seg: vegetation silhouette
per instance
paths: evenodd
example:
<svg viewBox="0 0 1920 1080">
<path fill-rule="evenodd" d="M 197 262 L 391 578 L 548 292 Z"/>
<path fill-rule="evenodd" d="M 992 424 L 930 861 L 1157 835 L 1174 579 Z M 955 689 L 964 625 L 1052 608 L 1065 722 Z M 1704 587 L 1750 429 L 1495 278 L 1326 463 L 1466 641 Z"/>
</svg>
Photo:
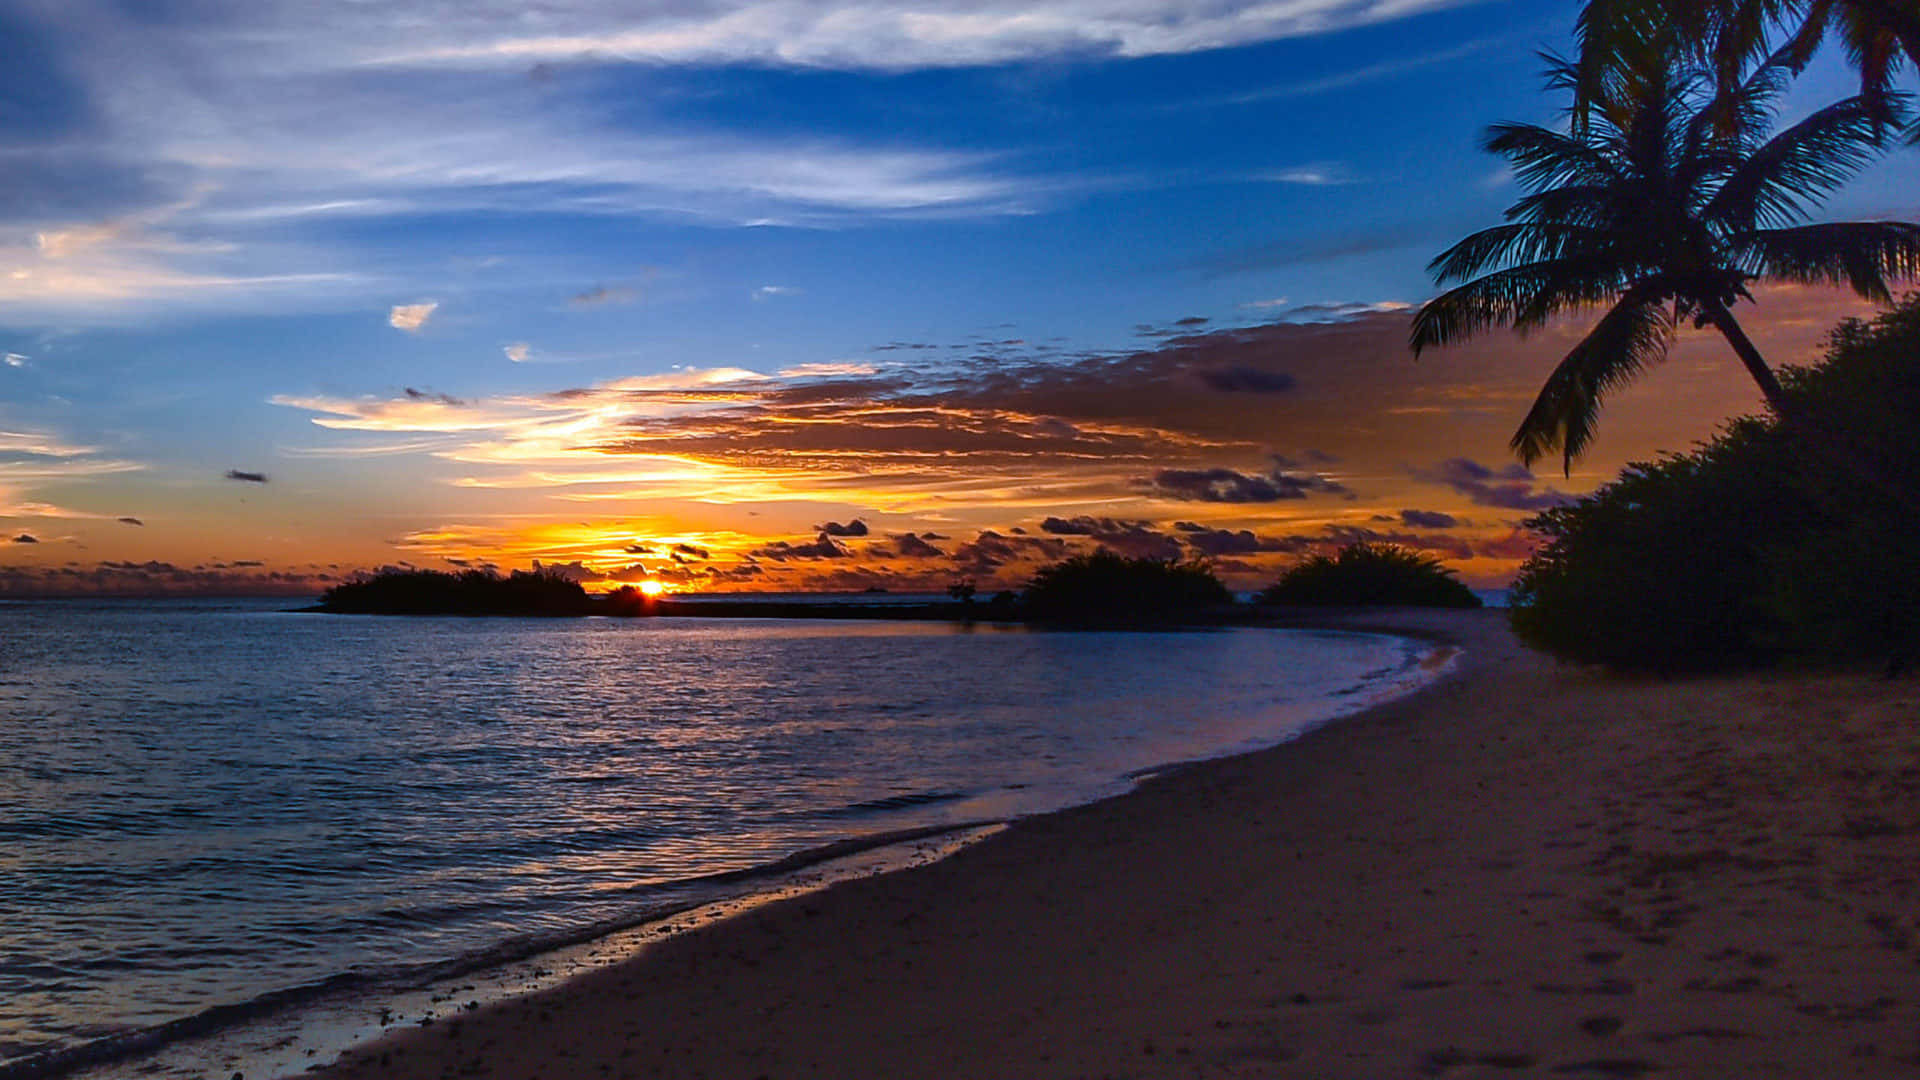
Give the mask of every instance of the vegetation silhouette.
<svg viewBox="0 0 1920 1080">
<path fill-rule="evenodd" d="M 1589 103 L 1603 95 L 1606 84 L 1631 76 L 1634 56 L 1672 40 L 1689 60 L 1711 68 L 1723 97 L 1738 84 L 1741 72 L 1772 57 L 1797 74 L 1807 67 L 1824 41 L 1834 40 L 1859 75 L 1862 97 L 1890 95 L 1895 73 L 1906 63 L 1920 73 L 1920 6 L 1898 0 L 1589 0 L 1577 18 L 1578 64 L 1575 122 L 1584 121 Z M 1715 118 L 1724 131 L 1739 122 L 1737 116 L 1726 112 Z M 1909 135 L 1920 142 L 1920 124 Z"/>
<path fill-rule="evenodd" d="M 1669 671 L 1719 669 L 1796 660 L 1891 659 L 1895 671 L 1920 647 L 1920 535 L 1903 509 L 1872 498 L 1808 461 L 1802 432 L 1774 417 L 1739 420 L 1695 451 L 1629 466 L 1620 478 L 1570 506 L 1547 511 L 1527 523 L 1549 542 L 1524 564 L 1513 586 L 1512 624 L 1522 640 L 1560 656 L 1625 669 Z M 1831 334 L 1822 363 L 1782 371 L 1783 393 L 1797 408 L 1840 431 L 1891 481 L 1920 491 L 1920 445 L 1911 418 L 1920 413 L 1920 293 L 1870 322 L 1847 320 Z"/>
<path fill-rule="evenodd" d="M 1021 611 L 1027 620 L 1042 623 L 1101 626 L 1184 623 L 1202 621 L 1234 603 L 1233 595 L 1203 561 L 1178 562 L 1143 558 L 1126 558 L 1104 548 L 1045 567 L 1035 574 L 1021 595 Z"/>
<path fill-rule="evenodd" d="M 1409 333 L 1412 351 L 1453 344 L 1497 325 L 1527 333 L 1561 313 L 1608 303 L 1610 308 L 1552 372 L 1510 442 L 1524 463 L 1558 450 L 1567 471 L 1592 440 L 1603 398 L 1664 357 L 1682 319 L 1718 329 L 1761 390 L 1771 410 L 1787 423 L 1819 428 L 1782 387 L 1731 311 L 1756 279 L 1844 285 L 1872 301 L 1891 302 L 1888 279 L 1920 273 L 1920 225 L 1901 222 L 1791 224 L 1885 150 L 1889 124 L 1904 119 L 1904 98 L 1891 95 L 1857 96 L 1832 104 L 1768 139 L 1774 104 L 1789 79 L 1786 64 L 1763 63 L 1725 99 L 1716 100 L 1712 76 L 1671 47 L 1635 54 L 1630 73 L 1598 88 L 1588 123 L 1570 133 L 1524 123 L 1490 127 L 1485 147 L 1506 157 L 1528 194 L 1507 210 L 1508 223 L 1473 234 L 1437 257 L 1429 266 L 1438 283 L 1464 282 L 1422 306 Z M 1813 445 L 1899 501 L 1913 505 L 1915 496 L 1867 468 L 1845 441 L 1826 430 Z M 1554 59 L 1548 84 L 1571 90 L 1580 78 L 1575 66 Z M 1712 117 L 1729 108 L 1743 120 L 1733 131 L 1718 131 Z"/>
<path fill-rule="evenodd" d="M 1287 570 L 1279 580 L 1259 594 L 1256 602 L 1268 605 L 1332 606 L 1412 606 L 1458 608 L 1480 608 L 1482 601 L 1434 556 L 1391 544 L 1360 542 L 1343 547 L 1332 557 L 1317 554 Z"/>
<path fill-rule="evenodd" d="M 324 593 L 318 607 L 327 612 L 365 614 L 436 614 L 561 616 L 588 614 L 594 607 L 581 584 L 566 577 L 546 571 L 515 571 L 505 577 L 477 569 L 456 573 L 427 570 L 386 570 L 367 578 L 334 586 Z"/>
</svg>

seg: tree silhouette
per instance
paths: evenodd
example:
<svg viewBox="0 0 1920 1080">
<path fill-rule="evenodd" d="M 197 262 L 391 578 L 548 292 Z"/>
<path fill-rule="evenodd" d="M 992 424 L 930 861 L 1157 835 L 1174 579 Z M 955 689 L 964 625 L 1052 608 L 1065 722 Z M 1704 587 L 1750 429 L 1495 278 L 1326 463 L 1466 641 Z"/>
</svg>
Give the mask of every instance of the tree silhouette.
<svg viewBox="0 0 1920 1080">
<path fill-rule="evenodd" d="M 1828 106 L 1769 138 L 1775 100 L 1787 84 L 1788 65 L 1766 62 L 1728 95 L 1715 93 L 1713 75 L 1671 47 L 1642 51 L 1628 74 L 1605 84 L 1587 123 L 1567 132 L 1513 122 L 1490 127 L 1484 147 L 1507 158 L 1527 194 L 1507 211 L 1508 223 L 1473 234 L 1437 257 L 1428 267 L 1438 283 L 1464 282 L 1423 305 L 1413 321 L 1409 344 L 1415 353 L 1465 340 L 1493 326 L 1529 332 L 1561 313 L 1610 304 L 1605 314 L 1550 374 L 1510 444 L 1524 463 L 1558 450 L 1567 471 L 1592 440 L 1603 398 L 1664 357 L 1682 319 L 1720 331 L 1778 416 L 1802 424 L 1776 377 L 1731 312 L 1755 279 L 1846 285 L 1864 298 L 1890 303 L 1889 277 L 1910 277 L 1920 270 L 1920 225 L 1901 222 L 1803 223 L 1808 211 L 1885 150 L 1889 125 L 1905 119 L 1902 95 L 1860 95 Z M 1581 79 L 1576 65 L 1550 58 L 1549 86 L 1572 91 Z M 1741 121 L 1726 128 L 1713 122 L 1721 110 L 1731 110 Z M 1847 456 L 1830 438 L 1828 450 Z"/>
<path fill-rule="evenodd" d="M 1895 75 L 1905 63 L 1920 71 L 1920 6 L 1909 0 L 1589 0 L 1578 17 L 1575 34 L 1579 41 L 1576 121 L 1585 120 L 1589 103 L 1603 95 L 1603 85 L 1632 70 L 1634 56 L 1667 40 L 1678 41 L 1691 59 L 1712 67 L 1719 90 L 1730 91 L 1739 83 L 1742 71 L 1772 55 L 1798 73 L 1810 62 L 1823 41 L 1834 40 L 1860 77 L 1860 94 L 1871 99 L 1889 95 Z M 1911 133 L 1920 141 L 1920 124 Z"/>
</svg>

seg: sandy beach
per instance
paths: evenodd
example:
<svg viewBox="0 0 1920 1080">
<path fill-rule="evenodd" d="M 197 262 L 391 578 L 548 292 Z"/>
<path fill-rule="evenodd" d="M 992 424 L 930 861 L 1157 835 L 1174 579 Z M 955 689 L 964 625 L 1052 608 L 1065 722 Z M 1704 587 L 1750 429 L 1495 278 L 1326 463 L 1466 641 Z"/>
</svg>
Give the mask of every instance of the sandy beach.
<svg viewBox="0 0 1920 1080">
<path fill-rule="evenodd" d="M 631 960 L 541 994 L 386 1038 L 319 1074 L 328 1077 L 968 1077 L 1780 1077 L 1920 1075 L 1920 684 L 1844 674 L 1765 675 L 1681 681 L 1623 680 L 1557 664 L 1519 648 L 1498 612 L 1372 616 L 1359 625 L 1435 636 L 1465 649 L 1455 674 L 1428 690 L 1268 751 L 1204 764 L 1152 779 L 1127 796 L 1024 821 L 933 866 L 854 881 L 662 941 Z"/>
</svg>

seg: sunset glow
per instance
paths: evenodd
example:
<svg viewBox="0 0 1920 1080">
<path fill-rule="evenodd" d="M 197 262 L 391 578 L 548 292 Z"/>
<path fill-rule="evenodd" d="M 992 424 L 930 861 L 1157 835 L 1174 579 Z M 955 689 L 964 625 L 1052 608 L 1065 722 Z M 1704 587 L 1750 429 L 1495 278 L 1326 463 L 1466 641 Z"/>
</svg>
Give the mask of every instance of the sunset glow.
<svg viewBox="0 0 1920 1080">
<path fill-rule="evenodd" d="M 1063 6 L 937 18 L 884 4 L 851 21 L 826 4 L 796 7 L 776 42 L 712 11 L 682 19 L 580 0 L 536 26 L 490 4 L 338 11 L 276 0 L 223 12 L 187 5 L 161 21 L 97 11 L 0 17 L 43 103 L 9 146 L 27 168 L 0 223 L 0 592 L 307 592 L 378 567 L 550 569 L 598 591 L 651 581 L 678 591 L 1016 589 L 1043 564 L 1102 546 L 1132 556 L 1209 560 L 1235 588 L 1258 588 L 1301 557 L 1365 538 L 1434 552 L 1478 586 L 1504 584 L 1530 547 L 1523 520 L 1597 484 L 1625 462 L 1687 447 L 1759 399 L 1721 340 L 1687 331 L 1667 364 L 1609 402 L 1596 449 L 1566 477 L 1519 469 L 1506 444 L 1547 368 L 1585 324 L 1486 338 L 1412 361 L 1405 347 L 1410 310 L 1433 292 L 1425 261 L 1512 201 L 1512 180 L 1474 146 L 1486 118 L 1542 116 L 1535 48 L 1564 34 L 1573 12 L 1559 5 L 1309 3 L 1297 11 L 1229 2 L 1178 17 L 1123 4 L 1070 35 L 1031 28 L 1080 24 Z M 1742 318 L 1765 355 L 1785 364 L 1810 359 L 1834 319 L 1868 309 L 1826 289 L 1772 288 Z M 1912 202 L 1913 154 L 1872 169 L 1831 207 L 1836 217 L 1890 217 Z M 1845 84 L 1847 72 L 1815 68 L 1806 85 Z"/>
</svg>

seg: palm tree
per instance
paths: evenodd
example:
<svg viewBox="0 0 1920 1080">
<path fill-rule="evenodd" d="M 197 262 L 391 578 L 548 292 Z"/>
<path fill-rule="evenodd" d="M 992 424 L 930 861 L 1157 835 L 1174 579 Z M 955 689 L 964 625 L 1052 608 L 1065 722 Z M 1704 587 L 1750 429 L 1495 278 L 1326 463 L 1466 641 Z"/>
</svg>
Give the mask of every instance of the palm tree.
<svg viewBox="0 0 1920 1080">
<path fill-rule="evenodd" d="M 1861 95 L 1824 108 L 1768 139 L 1774 101 L 1787 82 L 1786 64 L 1770 61 L 1727 94 L 1716 94 L 1712 74 L 1662 51 L 1625 70 L 1593 103 L 1589 123 L 1571 133 L 1515 122 L 1490 127 L 1484 146 L 1506 157 L 1527 194 L 1507 211 L 1508 222 L 1463 239 L 1428 265 L 1438 284 L 1464 282 L 1423 305 L 1412 323 L 1412 352 L 1459 342 L 1497 325 L 1527 332 L 1568 311 L 1609 304 L 1608 310 L 1551 373 L 1510 444 L 1526 464 L 1559 450 L 1567 470 L 1590 443 L 1604 395 L 1628 383 L 1649 365 L 1663 359 L 1682 320 L 1718 329 L 1781 419 L 1811 430 L 1731 311 L 1756 279 L 1844 285 L 1882 304 L 1891 300 L 1888 280 L 1920 273 L 1920 225 L 1898 222 L 1798 224 L 1819 201 L 1881 153 L 1891 124 L 1905 118 L 1901 95 Z M 1549 85 L 1572 90 L 1581 76 L 1576 66 L 1550 58 Z M 1728 130 L 1713 121 L 1723 108 L 1740 119 Z"/>
<path fill-rule="evenodd" d="M 1731 90 L 1751 65 L 1775 54 L 1797 73 L 1810 62 L 1821 44 L 1832 37 L 1859 74 L 1862 97 L 1883 97 L 1890 93 L 1894 76 L 1905 63 L 1920 73 L 1920 6 L 1909 0 L 1589 0 L 1576 21 L 1580 77 L 1576 88 L 1578 116 L 1582 119 L 1603 84 L 1651 42 L 1669 37 L 1684 42 L 1693 59 L 1713 67 L 1720 90 Z M 1920 142 L 1920 125 L 1914 126 L 1911 135 Z"/>
</svg>

